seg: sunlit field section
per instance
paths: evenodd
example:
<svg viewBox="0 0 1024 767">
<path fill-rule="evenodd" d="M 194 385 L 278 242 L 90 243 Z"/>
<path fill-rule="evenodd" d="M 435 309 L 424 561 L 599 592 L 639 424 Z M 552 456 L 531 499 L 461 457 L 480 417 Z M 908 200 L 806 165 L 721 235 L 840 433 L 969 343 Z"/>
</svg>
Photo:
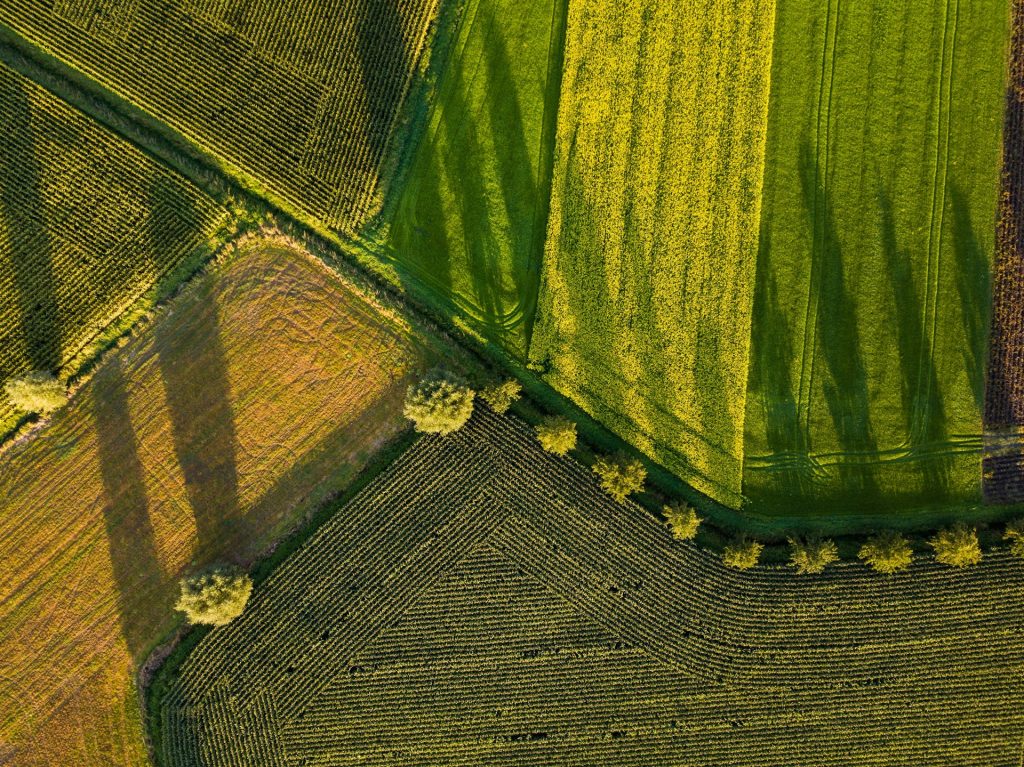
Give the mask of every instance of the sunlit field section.
<svg viewBox="0 0 1024 767">
<path fill-rule="evenodd" d="M 550 384 L 656 460 L 719 501 L 739 505 L 750 316 L 753 294 L 774 8 L 770 0 L 658 3 L 651 1 L 570 0 L 552 195 L 538 314 L 529 357 L 546 368 Z"/>
<path fill-rule="evenodd" d="M 990 299 L 989 275 L 994 245 L 1008 29 L 1007 0 L 925 0 L 817 4 L 780 0 L 778 8 L 747 407 L 744 488 L 752 509 L 781 514 L 888 511 L 980 502 L 982 410 Z"/>
<path fill-rule="evenodd" d="M 155 317 L 155 322 L 111 356 L 50 424 L 0 458 L 0 759 L 10 767 L 148 765 L 133 674 L 140 662 L 180 619 L 173 610 L 179 575 L 213 561 L 250 562 L 329 494 L 346 485 L 379 447 L 405 427 L 400 406 L 410 372 L 423 364 L 402 323 L 368 304 L 322 264 L 282 244 L 258 242 L 194 282 Z"/>
<path fill-rule="evenodd" d="M 31 370 L 55 371 L 70 361 L 163 276 L 209 238 L 228 214 L 178 175 L 163 169 L 134 147 L 16 73 L 0 65 L 0 382 Z M 0 393 L 0 438 L 17 422 L 17 414 Z"/>
<path fill-rule="evenodd" d="M 909 767 L 1014 765 L 1024 722 L 1024 634 L 1011 628 L 1024 608 L 1024 565 L 1003 550 L 962 572 L 928 560 L 887 578 L 855 563 L 843 563 L 821 576 L 797 576 L 772 567 L 738 573 L 705 550 L 673 540 L 667 528 L 636 504 L 611 501 L 585 466 L 542 452 L 529 426 L 479 407 L 463 430 L 447 437 L 424 437 L 359 493 L 262 584 L 236 622 L 208 633 L 178 668 L 161 703 L 160 767 L 387 765 L 391 767 L 548 767 L 749 767 L 754 764 L 805 767 Z"/>
<path fill-rule="evenodd" d="M 551 176 L 551 157 L 561 66 L 566 0 L 468 0 L 459 16 L 451 57 L 436 89 L 431 117 L 402 192 L 390 230 L 390 254 L 405 271 L 431 289 L 484 333 L 520 355 L 525 355 L 536 300 Z"/>
<path fill-rule="evenodd" d="M 160 119 L 296 209 L 344 231 L 354 230 L 378 207 L 379 175 L 397 113 L 422 52 L 437 0 L 310 0 L 297 4 L 283 0 L 165 0 L 161 2 L 5 0 L 0 6 L 0 20 L 25 37 Z"/>
</svg>

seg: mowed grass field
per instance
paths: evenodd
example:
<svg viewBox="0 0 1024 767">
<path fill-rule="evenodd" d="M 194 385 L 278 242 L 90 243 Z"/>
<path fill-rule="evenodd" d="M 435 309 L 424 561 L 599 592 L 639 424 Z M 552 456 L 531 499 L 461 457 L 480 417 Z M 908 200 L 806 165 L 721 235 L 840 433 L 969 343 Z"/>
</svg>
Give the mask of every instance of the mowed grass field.
<svg viewBox="0 0 1024 767">
<path fill-rule="evenodd" d="M 743 491 L 751 509 L 771 513 L 889 512 L 980 501 L 982 413 L 991 296 L 989 282 L 996 226 L 1008 24 L 1007 0 L 914 0 L 910 2 L 808 3 L 778 1 L 747 405 Z"/>
<path fill-rule="evenodd" d="M 651 0 L 570 0 L 550 212 L 537 317 L 530 350 L 531 360 L 546 367 L 546 379 L 558 390 L 656 460 L 716 500 L 739 505 L 750 321 L 753 301 L 774 15 L 772 1 L 655 3 Z"/>
<path fill-rule="evenodd" d="M 527 425 L 479 407 L 465 429 L 448 437 L 424 437 L 350 501 L 257 589 L 242 617 L 207 634 L 178 669 L 161 704 L 160 767 L 304 764 L 313 767 L 365 764 L 538 767 L 556 765 L 876 767 L 880 765 L 989 767 L 1017 763 L 1024 720 L 1024 634 L 1016 630 L 1024 603 L 1024 565 L 1004 551 L 965 571 L 919 561 L 907 572 L 884 578 L 860 564 L 842 563 L 823 576 L 800 576 L 765 566 L 744 574 L 727 568 L 711 553 L 677 541 L 644 508 L 610 501 L 585 466 L 542 452 Z"/>
<path fill-rule="evenodd" d="M 254 186 L 297 211 L 344 232 L 354 231 L 379 207 L 379 176 L 400 105 L 419 62 L 437 0 L 307 0 L 299 5 L 271 0 L 165 0 L 143 3 L 108 0 L 51 3 L 38 0 L 6 0 L 0 7 L 0 22 L 158 118 L 225 162 L 233 174 L 252 180 Z"/>
<path fill-rule="evenodd" d="M 140 151 L 25 78 L 0 65 L 0 382 L 31 370 L 61 370 L 64 376 L 72 374 L 91 343 L 119 316 L 148 292 L 156 282 L 208 241 L 218 227 L 226 224 L 227 212 L 182 178 L 156 164 Z M 18 421 L 18 415 L 0 394 L 0 438 Z"/>
<path fill-rule="evenodd" d="M 403 324 L 370 305 L 318 261 L 282 242 L 250 240 L 235 257 L 196 279 L 142 331 L 104 361 L 91 380 L 45 428 L 0 456 L 0 749 L 0 762 L 17 767 L 148 765 L 134 675 L 141 661 L 180 621 L 173 610 L 180 575 L 215 560 L 246 564 L 299 522 L 324 498 L 347 484 L 382 444 L 406 427 L 400 405 L 410 374 L 425 363 Z"/>
<path fill-rule="evenodd" d="M 402 189 L 389 230 L 387 253 L 405 273 L 428 286 L 454 311 L 469 318 L 475 327 L 520 356 L 525 356 L 534 311 L 543 254 L 556 110 L 559 93 L 566 0 L 467 0 L 458 17 L 450 57 L 433 94 L 431 116 Z"/>
</svg>

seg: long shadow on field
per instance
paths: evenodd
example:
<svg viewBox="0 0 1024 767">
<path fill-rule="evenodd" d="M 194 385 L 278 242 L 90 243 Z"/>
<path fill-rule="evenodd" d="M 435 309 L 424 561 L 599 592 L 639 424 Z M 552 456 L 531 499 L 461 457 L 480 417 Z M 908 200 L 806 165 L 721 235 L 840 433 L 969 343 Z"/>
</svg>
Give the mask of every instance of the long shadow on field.
<svg viewBox="0 0 1024 767">
<path fill-rule="evenodd" d="M 235 461 L 236 439 L 225 353 L 220 339 L 217 303 L 213 295 L 198 289 L 195 294 L 177 301 L 175 309 L 155 325 L 155 343 L 171 421 L 176 455 L 183 472 L 187 493 L 195 516 L 200 550 L 221 546 L 238 512 L 237 470 Z M 149 224 L 151 248 L 157 249 L 174 240 L 174 217 L 179 211 L 169 211 L 170 198 L 161 193 L 162 187 L 155 183 L 152 188 Z"/>
<path fill-rule="evenodd" d="M 772 480 L 783 494 L 792 498 L 804 497 L 809 491 L 811 478 L 807 458 L 809 447 L 806 431 L 801 423 L 793 385 L 792 372 L 795 355 L 792 329 L 785 312 L 779 304 L 777 283 L 771 265 L 772 255 L 770 229 L 763 220 L 761 228 L 751 329 L 751 360 L 748 397 L 760 402 L 766 429 L 767 444 L 772 456 Z"/>
<path fill-rule="evenodd" d="M 963 353 L 965 368 L 968 372 L 976 404 L 980 411 L 984 406 L 985 384 L 985 367 L 988 351 L 988 331 L 990 319 L 991 289 L 991 277 L 989 261 L 975 232 L 971 216 L 969 202 L 957 183 L 951 183 L 950 193 L 953 215 L 953 230 L 956 280 L 965 332 L 968 344 Z"/>
<path fill-rule="evenodd" d="M 881 213 L 880 234 L 886 266 L 892 288 L 902 380 L 902 391 L 909 447 L 920 452 L 914 457 L 923 476 L 923 488 L 926 494 L 944 497 L 949 481 L 949 460 L 928 456 L 928 450 L 946 441 L 946 416 L 933 353 L 929 346 L 926 330 L 922 323 L 923 309 L 912 268 L 912 259 L 909 252 L 898 247 L 894 208 L 889 194 L 883 189 L 879 189 L 877 196 Z"/>
<path fill-rule="evenodd" d="M 37 160 L 30 102 L 21 85 L 12 75 L 0 73 L 0 231 L 5 231 L 12 271 L 12 279 L 21 327 L 0 327 L 0 347 L 19 346 L 17 334 L 25 346 L 29 365 L 36 370 L 55 370 L 60 366 L 61 328 L 55 289 L 52 262 L 52 247 L 47 229 L 46 208 L 41 190 L 42 170 Z M 21 371 L 4 368 L 0 361 L 0 380 Z"/>
<path fill-rule="evenodd" d="M 818 291 L 816 325 L 817 350 L 826 367 L 815 364 L 815 376 L 826 373 L 822 388 L 840 448 L 845 455 L 837 463 L 843 494 L 857 495 L 861 500 L 869 501 L 880 496 L 872 467 L 858 461 L 857 455 L 871 461 L 878 450 L 871 432 L 869 420 L 867 374 L 862 354 L 854 300 L 846 288 L 843 256 L 833 215 L 832 201 L 816 157 L 809 142 L 804 142 L 801 151 L 801 178 L 805 203 L 814 236 L 812 256 L 816 278 L 810 290 Z"/>
<path fill-rule="evenodd" d="M 389 136 L 389 130 L 402 94 L 401 84 L 405 82 L 413 65 L 412 54 L 407 44 L 406 21 L 401 12 L 399 0 L 357 0 L 360 6 L 356 45 L 361 69 L 362 81 L 367 104 L 367 135 L 375 167 L 384 154 Z"/>
<path fill-rule="evenodd" d="M 105 493 L 104 516 L 111 563 L 118 594 L 122 631 L 132 657 L 138 659 L 148 648 L 147 639 L 152 637 L 153 627 L 146 625 L 145 616 L 154 612 L 146 605 L 148 593 L 160 580 L 163 574 L 156 551 L 153 528 L 149 519 L 143 469 L 131 423 L 121 361 L 115 357 L 96 374 L 90 393 L 98 445 L 99 464 Z"/>
</svg>

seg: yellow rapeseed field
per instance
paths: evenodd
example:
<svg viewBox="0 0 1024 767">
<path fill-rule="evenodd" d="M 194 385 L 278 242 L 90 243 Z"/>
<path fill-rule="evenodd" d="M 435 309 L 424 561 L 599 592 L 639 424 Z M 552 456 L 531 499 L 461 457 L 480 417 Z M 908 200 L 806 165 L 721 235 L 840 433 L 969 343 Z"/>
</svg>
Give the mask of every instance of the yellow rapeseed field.
<svg viewBox="0 0 1024 767">
<path fill-rule="evenodd" d="M 247 245 L 236 257 L 196 280 L 152 324 L 111 356 L 50 424 L 0 458 L 0 758 L 9 767 L 148 765 L 133 674 L 142 660 L 178 622 L 173 609 L 179 576 L 210 561 L 249 562 L 328 494 L 347 483 L 374 449 L 402 429 L 401 400 L 408 377 L 420 361 L 402 326 L 374 310 L 324 266 L 284 244 Z"/>
<path fill-rule="evenodd" d="M 657 3 L 653 0 L 570 0 L 551 210 L 538 315 L 530 355 L 534 362 L 546 366 L 548 380 L 585 409 L 699 489 L 726 503 L 739 503 L 750 320 L 758 244 L 758 226 L 774 13 L 773 0 Z"/>
</svg>

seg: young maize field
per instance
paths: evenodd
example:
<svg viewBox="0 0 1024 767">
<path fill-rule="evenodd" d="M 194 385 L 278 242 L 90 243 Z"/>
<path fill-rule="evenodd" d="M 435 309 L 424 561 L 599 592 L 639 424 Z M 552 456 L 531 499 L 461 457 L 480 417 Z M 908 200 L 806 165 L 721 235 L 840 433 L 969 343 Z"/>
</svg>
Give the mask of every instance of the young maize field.
<svg viewBox="0 0 1024 767">
<path fill-rule="evenodd" d="M 776 26 L 747 405 L 743 491 L 755 513 L 887 513 L 980 504 L 985 376 L 999 185 L 1009 0 L 880 0 L 853 4 L 778 0 Z"/>
<path fill-rule="evenodd" d="M 421 56 L 437 0 L 310 0 L 299 7 L 274 0 L 165 0 L 141 3 L 118 0 L 5 0 L 0 6 L 0 22 L 166 123 L 225 162 L 232 173 L 248 178 L 293 208 L 345 233 L 357 229 L 379 206 L 379 176 L 399 108 Z"/>
<path fill-rule="evenodd" d="M 740 505 L 744 412 L 774 15 L 774 0 L 659 3 L 652 0 L 570 0 L 547 243 L 530 358 L 545 369 L 548 382 L 599 420 L 698 489 L 720 501 Z"/>
<path fill-rule="evenodd" d="M 779 568 L 729 571 L 710 553 L 676 540 L 634 503 L 614 504 L 584 466 L 543 452 L 524 423 L 480 407 L 464 430 L 447 437 L 424 437 L 334 516 L 256 590 L 246 612 L 231 625 L 211 630 L 177 669 L 160 704 L 159 763 L 164 767 L 403 765 L 737 765 L 871 766 L 1012 765 L 1019 757 L 1024 711 L 1024 565 L 1005 553 L 993 553 L 979 566 L 961 571 L 919 560 L 905 573 L 883 578 L 859 564 L 840 564 L 824 575 L 798 577 Z"/>
<path fill-rule="evenodd" d="M 195 249 L 206 242 L 227 216 L 225 211 L 176 174 L 156 164 L 143 153 L 28 80 L 0 64 L 0 382 L 31 370 L 55 371 L 68 364 L 112 322 Z M 6 435 L 19 416 L 0 395 L 0 435 Z"/>
<path fill-rule="evenodd" d="M 182 620 L 174 610 L 179 576 L 216 561 L 250 562 L 307 516 L 323 499 L 350 483 L 370 456 L 404 427 L 400 408 L 408 373 L 423 362 L 404 325 L 374 308 L 322 264 L 285 243 L 256 241 L 210 272 L 196 278 L 146 328 L 108 358 L 42 432 L 7 449 L 0 465 L 0 762 L 7 767 L 147 767 L 149 763 L 135 678 L 139 666 Z"/>
</svg>

